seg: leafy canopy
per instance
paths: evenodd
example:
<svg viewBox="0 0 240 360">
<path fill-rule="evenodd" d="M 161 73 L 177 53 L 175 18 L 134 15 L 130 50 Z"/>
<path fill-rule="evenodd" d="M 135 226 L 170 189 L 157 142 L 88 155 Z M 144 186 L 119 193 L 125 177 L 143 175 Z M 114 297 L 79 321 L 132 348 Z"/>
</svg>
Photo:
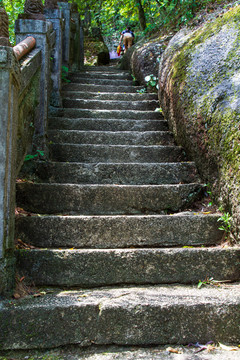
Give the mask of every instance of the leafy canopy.
<svg viewBox="0 0 240 360">
<path fill-rule="evenodd" d="M 201 8 L 205 7 L 209 4 L 223 2 L 223 0 L 97 0 L 75 0 L 78 6 L 82 19 L 87 18 L 89 19 L 87 26 L 92 27 L 99 27 L 104 36 L 110 36 L 117 33 L 118 34 L 128 25 L 134 28 L 136 34 L 144 35 L 152 32 L 156 32 L 163 27 L 168 26 L 178 28 L 180 25 L 185 24 L 194 17 L 195 13 Z M 3 3 L 9 16 L 9 21 L 10 41 L 14 44 L 14 22 L 19 13 L 23 13 L 24 4 L 25 0 L 0 0 L 0 3 Z M 144 32 L 142 26 L 143 16 L 145 21 Z"/>
</svg>

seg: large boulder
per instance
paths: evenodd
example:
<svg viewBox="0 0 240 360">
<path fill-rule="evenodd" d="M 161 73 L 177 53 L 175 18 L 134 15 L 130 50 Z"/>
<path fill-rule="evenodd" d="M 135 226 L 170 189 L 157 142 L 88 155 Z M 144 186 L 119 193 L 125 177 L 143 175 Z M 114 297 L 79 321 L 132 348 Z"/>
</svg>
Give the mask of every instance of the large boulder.
<svg viewBox="0 0 240 360">
<path fill-rule="evenodd" d="M 172 36 L 160 36 L 149 39 L 143 38 L 127 51 L 121 61 L 121 69 L 129 69 L 140 84 L 146 85 L 145 77 L 149 75 L 153 75 L 157 77 L 158 75 L 159 63 L 162 55 L 168 44 L 168 43 Z"/>
<path fill-rule="evenodd" d="M 239 60 L 240 52 L 240 6 L 236 6 L 216 20 L 206 24 L 195 31 L 183 30 L 176 34 L 170 42 L 161 59 L 159 74 L 159 99 L 165 115 L 175 136 L 177 143 L 182 145 L 192 159 L 196 161 L 199 170 L 204 180 L 212 185 L 212 191 L 219 204 L 223 205 L 226 210 L 233 213 L 234 217 L 235 234 L 239 237 L 240 233 L 240 64 Z"/>
</svg>

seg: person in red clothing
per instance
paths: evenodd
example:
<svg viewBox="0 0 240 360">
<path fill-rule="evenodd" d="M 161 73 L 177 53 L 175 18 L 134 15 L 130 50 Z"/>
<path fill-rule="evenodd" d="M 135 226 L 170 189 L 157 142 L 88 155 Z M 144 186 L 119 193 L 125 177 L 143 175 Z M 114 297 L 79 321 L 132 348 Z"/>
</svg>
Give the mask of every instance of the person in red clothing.
<svg viewBox="0 0 240 360">
<path fill-rule="evenodd" d="M 133 44 L 134 34 L 131 30 L 129 26 L 121 33 L 120 42 L 119 40 L 119 45 L 121 45 L 121 41 L 123 40 L 124 46 L 124 53 L 126 52 L 128 48 L 130 48 Z"/>
</svg>

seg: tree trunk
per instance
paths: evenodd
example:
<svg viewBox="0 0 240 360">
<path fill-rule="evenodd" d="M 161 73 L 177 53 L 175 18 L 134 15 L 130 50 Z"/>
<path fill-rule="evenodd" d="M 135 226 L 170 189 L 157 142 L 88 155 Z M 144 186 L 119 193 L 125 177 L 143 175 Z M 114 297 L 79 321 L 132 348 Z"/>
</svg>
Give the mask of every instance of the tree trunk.
<svg viewBox="0 0 240 360">
<path fill-rule="evenodd" d="M 146 28 L 146 22 L 145 13 L 142 5 L 142 1 L 140 0 L 136 0 L 137 5 L 138 9 L 138 14 L 141 30 L 145 30 Z"/>
</svg>

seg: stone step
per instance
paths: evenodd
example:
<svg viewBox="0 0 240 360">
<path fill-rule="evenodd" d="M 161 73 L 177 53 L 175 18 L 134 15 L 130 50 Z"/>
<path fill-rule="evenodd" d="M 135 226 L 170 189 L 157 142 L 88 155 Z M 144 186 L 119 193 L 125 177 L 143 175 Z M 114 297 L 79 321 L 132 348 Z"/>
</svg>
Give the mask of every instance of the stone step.
<svg viewBox="0 0 240 360">
<path fill-rule="evenodd" d="M 63 99 L 63 107 L 66 108 L 90 109 L 103 110 L 113 110 L 118 109 L 119 111 L 124 110 L 144 110 L 148 111 L 149 110 L 153 110 L 153 111 L 158 108 L 159 108 L 159 101 L 157 100 L 153 100 L 131 101 L 126 101 L 120 100 L 122 101 L 108 100 L 92 100 L 90 99 L 86 100 L 78 99 Z"/>
<path fill-rule="evenodd" d="M 143 146 L 121 145 L 97 145 L 85 144 L 81 145 L 73 144 L 51 144 L 49 147 L 51 161 L 70 162 L 85 162 L 92 163 L 96 162 L 115 163 L 149 163 L 175 162 L 184 161 L 185 157 L 181 147 L 173 146 Z"/>
<path fill-rule="evenodd" d="M 19 300 L 3 301 L 0 308 L 0 339 L 1 349 L 19 349 L 52 348 L 70 344 L 78 344 L 78 346 L 103 345 L 113 344 L 120 345 L 137 345 L 141 346 L 165 344 L 182 344 L 197 343 L 206 344 L 209 340 L 225 344 L 232 343 L 238 344 L 240 340 L 240 330 L 239 326 L 240 318 L 240 300 L 239 285 L 234 285 L 215 287 L 206 287 L 199 290 L 194 286 L 174 285 L 170 286 L 161 285 L 157 286 L 110 288 L 88 290 L 59 291 L 40 297 L 31 297 Z"/>
<path fill-rule="evenodd" d="M 205 246 L 214 245 L 220 242 L 223 236 L 223 232 L 219 230 L 218 214 L 191 213 L 186 212 L 173 215 L 150 215 L 146 216 L 138 215 L 126 216 L 122 215 L 116 216 L 23 216 L 16 218 L 16 237 L 27 243 L 37 247 L 48 248 L 109 248 L 150 247 L 154 248 L 179 246 Z"/>
<path fill-rule="evenodd" d="M 73 184 L 17 183 L 17 204 L 26 210 L 35 213 L 44 214 L 65 214 L 100 215 L 117 215 L 124 214 L 128 215 L 141 214 L 158 214 L 164 211 L 171 211 L 176 212 L 191 204 L 199 196 L 202 189 L 200 184 L 161 185 L 81 185 Z"/>
<path fill-rule="evenodd" d="M 137 93 L 138 90 L 142 90 L 144 86 L 136 86 L 116 85 L 118 84 L 111 85 L 107 85 L 87 84 L 71 83 L 67 83 L 63 85 L 62 90 L 64 91 L 68 91 L 97 92 L 103 92 L 124 93 Z"/>
<path fill-rule="evenodd" d="M 168 124 L 166 120 L 140 120 L 112 119 L 76 118 L 65 118 L 53 117 L 49 119 L 49 129 L 77 130 L 110 131 L 168 131 Z"/>
<path fill-rule="evenodd" d="M 63 91 L 62 93 L 63 99 L 89 99 L 104 100 L 135 101 L 157 100 L 158 100 L 158 98 L 157 94 L 153 93 L 145 93 L 141 94 L 137 93 L 130 93 L 98 92 L 93 92 L 71 91 Z"/>
<path fill-rule="evenodd" d="M 168 163 L 123 163 L 119 164 L 113 163 L 83 163 L 49 162 L 44 162 L 46 161 L 36 163 L 36 174 L 43 182 L 60 183 L 95 184 L 119 184 L 138 185 L 151 184 L 156 185 L 200 182 L 195 164 L 192 162 Z"/>
<path fill-rule="evenodd" d="M 94 85 L 94 84 L 99 85 L 104 85 L 109 86 L 107 85 L 114 86 L 132 86 L 134 85 L 133 80 L 115 79 L 107 79 L 95 78 L 95 77 L 88 79 L 90 78 L 70 77 L 71 83 L 83 84 L 87 84 Z"/>
<path fill-rule="evenodd" d="M 113 345 L 105 345 L 100 346 L 92 345 L 88 347 L 82 347 L 73 344 L 51 349 L 34 350 L 34 358 L 30 358 L 32 360 L 51 360 L 107 360 L 111 360 L 115 359 L 120 360 L 134 360 L 132 359 L 151 360 L 155 359 L 162 360 L 187 360 L 200 359 L 198 354 L 197 359 L 195 353 L 202 350 L 198 349 L 193 345 L 190 346 L 186 345 L 173 345 L 173 347 L 166 344 L 165 345 L 139 346 Z M 232 344 L 229 344 L 224 351 L 224 346 L 209 345 L 209 350 L 208 352 L 207 347 L 203 349 L 203 355 L 201 355 L 201 359 L 213 360 L 226 360 L 226 349 L 232 350 L 227 352 L 227 360 L 239 360 L 239 346 L 238 348 Z M 13 360 L 12 356 L 14 356 L 14 360 L 30 359 L 29 358 L 29 350 L 13 350 L 15 351 L 7 350 L 3 352 L 4 360 Z M 175 351 L 177 353 L 171 353 L 171 351 Z M 211 348 L 215 350 L 210 352 Z"/>
<path fill-rule="evenodd" d="M 52 112 L 52 116 L 57 117 L 80 118 L 84 118 L 107 119 L 122 119 L 143 120 L 160 120 L 164 118 L 159 112 L 151 111 L 126 110 L 98 110 L 70 108 L 55 108 Z"/>
<path fill-rule="evenodd" d="M 49 140 L 55 143 L 82 144 L 97 144 L 130 145 L 145 145 L 143 146 L 152 145 L 173 145 L 174 142 L 172 132 L 146 132 L 126 131 L 122 132 L 98 131 L 90 131 L 68 130 L 48 130 L 48 136 Z"/>
<path fill-rule="evenodd" d="M 155 249 L 50 249 L 16 250 L 17 267 L 17 271 L 20 275 L 25 277 L 25 283 L 29 284 L 33 283 L 37 286 L 82 287 L 93 287 L 118 285 L 171 284 L 175 283 L 186 284 L 198 284 L 199 280 L 203 281 L 207 278 L 212 278 L 219 281 L 238 281 L 240 277 L 240 269 L 239 265 L 240 253 L 239 247 L 226 249 L 218 248 L 177 248 Z"/>
<path fill-rule="evenodd" d="M 116 68 L 118 67 L 108 66 L 84 66 L 83 70 L 77 72 L 81 72 L 85 73 L 86 71 L 89 72 L 97 73 L 100 72 L 104 72 L 106 74 L 112 73 L 123 74 L 129 74 L 129 70 L 123 70 Z"/>
<path fill-rule="evenodd" d="M 125 80 L 129 80 L 133 81 L 133 77 L 128 73 L 116 72 L 111 72 L 93 71 L 95 72 L 89 71 L 84 72 L 80 71 L 76 71 L 78 72 L 69 73 L 69 79 L 74 78 L 79 79 L 77 78 L 98 79 L 114 79 L 117 81 L 122 79 Z"/>
</svg>

